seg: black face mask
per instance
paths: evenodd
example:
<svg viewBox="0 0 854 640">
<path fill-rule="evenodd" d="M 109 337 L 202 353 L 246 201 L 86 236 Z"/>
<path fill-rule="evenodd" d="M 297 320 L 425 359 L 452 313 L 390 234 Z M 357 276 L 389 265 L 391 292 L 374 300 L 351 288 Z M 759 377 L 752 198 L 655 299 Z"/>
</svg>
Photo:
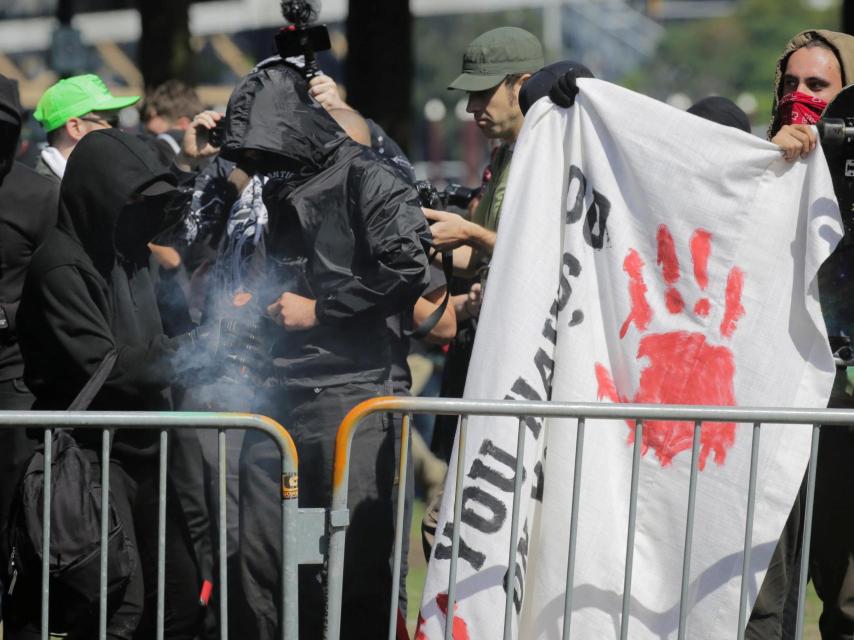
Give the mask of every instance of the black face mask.
<svg viewBox="0 0 854 640">
<path fill-rule="evenodd" d="M 121 212 L 116 223 L 115 240 L 117 251 L 125 257 L 131 257 L 144 250 L 146 246 L 164 227 L 164 211 L 165 201 L 160 198 L 147 198 L 139 202 L 133 202 L 126 205 Z"/>
</svg>

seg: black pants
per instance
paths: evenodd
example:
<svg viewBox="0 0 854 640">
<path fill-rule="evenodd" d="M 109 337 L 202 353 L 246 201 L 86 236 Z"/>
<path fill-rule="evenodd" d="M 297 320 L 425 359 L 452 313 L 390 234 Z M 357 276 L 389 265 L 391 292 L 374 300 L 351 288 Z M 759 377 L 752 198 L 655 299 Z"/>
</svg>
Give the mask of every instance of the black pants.
<svg viewBox="0 0 854 640">
<path fill-rule="evenodd" d="M 824 604 L 819 624 L 822 640 L 854 640 L 854 432 L 847 427 L 828 426 L 821 429 L 818 452 L 814 511 L 810 549 L 809 572 L 817 593 Z M 803 523 L 806 489 L 806 477 L 772 558 L 748 624 L 746 636 L 749 640 L 794 639 L 797 608 L 797 595 L 803 543 Z M 844 394 L 846 381 L 844 369 L 837 376 L 830 404 L 831 408 L 854 408 L 854 399 Z"/>
<path fill-rule="evenodd" d="M 389 605 L 392 589 L 390 559 L 393 542 L 393 498 L 396 454 L 399 448 L 399 433 L 384 415 L 374 415 L 361 423 L 352 448 L 348 502 L 350 516 L 345 555 L 342 630 L 343 640 L 374 640 L 387 634 Z M 265 435 L 247 432 L 241 457 L 240 532 L 240 563 L 244 589 L 253 616 L 246 626 L 246 637 L 268 640 L 278 637 L 281 548 L 280 457 L 277 449 Z M 388 393 L 382 384 L 348 384 L 322 389 L 283 393 L 257 410 L 279 421 L 294 438 L 299 456 L 299 507 L 330 507 L 333 457 L 335 438 L 340 422 L 350 409 L 363 400 Z M 300 639 L 315 640 L 322 637 L 325 600 L 320 567 L 304 566 L 300 568 Z M 247 627 L 252 621 L 258 626 L 254 630 Z"/>
<path fill-rule="evenodd" d="M 0 603 L 6 590 L 3 584 L 5 577 L 7 562 L 8 537 L 7 530 L 10 515 L 9 510 L 19 481 L 35 449 L 36 443 L 28 437 L 25 429 L 0 429 Z M 26 386 L 21 378 L 0 381 L 0 410 L 29 410 L 34 402 L 34 397 Z"/>
</svg>

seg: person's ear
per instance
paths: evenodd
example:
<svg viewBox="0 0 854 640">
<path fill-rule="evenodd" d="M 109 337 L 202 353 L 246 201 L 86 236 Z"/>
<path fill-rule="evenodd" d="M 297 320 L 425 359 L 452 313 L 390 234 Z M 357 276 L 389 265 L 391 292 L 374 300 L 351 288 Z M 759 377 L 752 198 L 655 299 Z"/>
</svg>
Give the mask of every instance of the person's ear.
<svg viewBox="0 0 854 640">
<path fill-rule="evenodd" d="M 67 135 L 75 142 L 78 142 L 86 133 L 84 121 L 78 118 L 74 117 L 68 120 L 63 126 Z"/>
<path fill-rule="evenodd" d="M 514 84 L 513 89 L 514 95 L 518 101 L 519 94 L 523 85 L 533 74 L 527 73 L 521 75 Z"/>
</svg>

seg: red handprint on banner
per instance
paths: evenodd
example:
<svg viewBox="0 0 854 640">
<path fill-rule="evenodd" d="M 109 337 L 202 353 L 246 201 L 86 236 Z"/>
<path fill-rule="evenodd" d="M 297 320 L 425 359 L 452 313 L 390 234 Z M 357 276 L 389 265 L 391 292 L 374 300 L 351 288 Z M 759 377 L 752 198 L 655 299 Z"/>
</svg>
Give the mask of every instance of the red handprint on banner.
<svg viewBox="0 0 854 640">
<path fill-rule="evenodd" d="M 631 401 L 637 403 L 735 406 L 733 379 L 735 371 L 733 354 L 727 346 L 711 344 L 704 333 L 683 331 L 646 334 L 641 337 L 636 357 L 649 362 L 640 374 L 639 387 Z M 669 465 L 676 454 L 692 448 L 693 422 L 645 421 L 643 431 L 642 454 L 652 447 L 662 467 Z M 647 287 L 644 278 L 645 263 L 636 250 L 630 249 L 622 266 L 629 278 L 629 291 L 631 310 L 620 330 L 620 339 L 624 338 L 632 324 L 644 335 L 654 316 L 646 297 Z M 685 313 L 685 301 L 675 286 L 682 277 L 673 239 L 667 226 L 660 225 L 657 236 L 657 260 L 665 286 L 665 306 L 671 314 Z M 723 314 L 719 327 L 720 336 L 724 339 L 731 338 L 744 311 L 741 301 L 744 279 L 742 271 L 734 266 L 727 276 Z M 709 454 L 713 452 L 716 464 L 722 465 L 734 441 L 735 425 L 731 423 L 703 423 L 699 468 L 703 469 Z M 704 294 L 708 286 L 708 261 L 711 251 L 711 233 L 698 228 L 690 238 L 690 248 L 695 282 Z M 614 402 L 629 402 L 626 396 L 619 393 L 608 369 L 600 363 L 595 363 L 599 399 L 607 398 Z M 693 305 L 692 314 L 698 317 L 707 317 L 713 308 L 709 298 L 703 296 Z M 629 444 L 634 442 L 634 422 L 629 420 Z"/>
</svg>

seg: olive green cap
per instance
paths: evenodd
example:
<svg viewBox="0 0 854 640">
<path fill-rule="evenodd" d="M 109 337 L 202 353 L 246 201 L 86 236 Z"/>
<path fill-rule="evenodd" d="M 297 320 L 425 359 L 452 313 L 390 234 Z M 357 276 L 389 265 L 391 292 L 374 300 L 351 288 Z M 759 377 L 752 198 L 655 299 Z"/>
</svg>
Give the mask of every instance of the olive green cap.
<svg viewBox="0 0 854 640">
<path fill-rule="evenodd" d="M 100 78 L 93 74 L 86 74 L 61 80 L 47 89 L 38 102 L 34 116 L 42 125 L 46 132 L 53 131 L 66 123 L 69 119 L 82 116 L 93 111 L 109 111 L 121 109 L 130 106 L 139 100 L 140 96 L 119 97 L 113 96 Z"/>
<path fill-rule="evenodd" d="M 508 75 L 535 72 L 544 66 L 544 56 L 542 46 L 538 38 L 526 30 L 515 27 L 502 27 L 480 34 L 468 47 L 463 57 L 462 72 L 447 88 L 472 92 L 483 91 L 494 88 Z"/>
</svg>

